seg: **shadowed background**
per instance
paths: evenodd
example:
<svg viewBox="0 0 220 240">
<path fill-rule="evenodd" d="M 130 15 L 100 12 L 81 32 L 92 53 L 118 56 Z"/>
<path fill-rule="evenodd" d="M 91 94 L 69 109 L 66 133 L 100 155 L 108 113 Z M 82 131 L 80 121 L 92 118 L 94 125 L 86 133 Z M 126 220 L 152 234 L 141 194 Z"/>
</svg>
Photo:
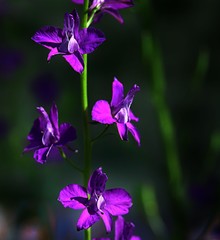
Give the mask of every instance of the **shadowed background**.
<svg viewBox="0 0 220 240">
<path fill-rule="evenodd" d="M 220 97 L 219 93 L 220 85 L 219 78 L 220 48 L 219 44 L 220 4 L 219 0 L 187 0 L 183 1 L 165 0 L 136 0 L 134 8 L 121 11 L 125 22 L 122 26 L 111 17 L 106 15 L 95 27 L 103 31 L 108 40 L 89 56 L 88 76 L 90 110 L 97 99 L 111 100 L 111 85 L 115 75 L 123 83 L 126 92 L 136 83 L 142 90 L 136 94 L 131 110 L 141 119 L 136 125 L 141 133 L 141 147 L 139 148 L 130 134 L 128 142 L 121 142 L 114 125 L 110 129 L 109 134 L 93 145 L 93 169 L 102 166 L 108 177 L 107 188 L 122 187 L 127 189 L 133 197 L 133 206 L 130 213 L 124 218 L 135 223 L 135 234 L 140 235 L 143 240 L 166 239 L 220 239 L 219 190 L 219 180 L 220 118 L 219 109 Z M 22 155 L 23 148 L 27 145 L 26 137 L 37 115 L 36 106 L 42 106 L 49 110 L 53 101 L 58 105 L 60 122 L 69 122 L 77 128 L 78 138 L 73 145 L 79 152 L 72 157 L 79 166 L 82 160 L 81 152 L 82 143 L 80 87 L 79 74 L 75 73 L 61 56 L 53 57 L 50 63 L 46 61 L 48 50 L 30 40 L 34 32 L 46 24 L 63 28 L 64 12 L 71 12 L 75 6 L 80 12 L 82 8 L 68 1 L 54 1 L 0 0 L 0 25 L 1 29 L 0 60 L 0 160 L 0 239 L 32 240 L 30 239 L 83 239 L 83 233 L 76 232 L 75 225 L 80 212 L 64 208 L 57 200 L 60 189 L 71 183 L 82 184 L 82 176 L 64 162 L 59 161 L 41 165 L 34 162 L 31 154 Z M 102 221 L 94 226 L 94 238 L 106 235 Z M 92 136 L 97 135 L 104 127 L 91 125 Z"/>
</svg>

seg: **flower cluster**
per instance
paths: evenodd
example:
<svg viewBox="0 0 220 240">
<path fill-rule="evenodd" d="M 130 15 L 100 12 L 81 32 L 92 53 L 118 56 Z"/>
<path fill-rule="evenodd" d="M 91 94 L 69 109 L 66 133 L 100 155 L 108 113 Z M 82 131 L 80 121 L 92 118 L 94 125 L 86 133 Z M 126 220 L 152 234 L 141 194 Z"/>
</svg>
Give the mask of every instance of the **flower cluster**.
<svg viewBox="0 0 220 240">
<path fill-rule="evenodd" d="M 132 204 L 132 199 L 129 193 L 125 189 L 121 188 L 106 189 L 106 185 L 108 178 L 106 174 L 102 172 L 102 167 L 97 168 L 90 176 L 90 168 L 91 164 L 87 158 L 89 153 L 88 146 L 91 142 L 88 133 L 89 123 L 87 118 L 88 114 L 88 105 L 87 103 L 82 106 L 86 117 L 82 120 L 85 124 L 84 138 L 86 139 L 84 169 L 81 169 L 71 162 L 72 166 L 83 173 L 84 177 L 84 182 L 88 182 L 87 187 L 77 184 L 69 184 L 60 191 L 58 199 L 64 207 L 82 211 L 76 225 L 77 230 L 84 230 L 89 231 L 93 224 L 101 220 L 103 221 L 107 232 L 112 231 L 113 221 L 113 217 L 116 216 L 115 227 L 115 240 L 140 240 L 140 237 L 133 235 L 134 225 L 132 222 L 126 222 L 122 216 L 128 214 Z M 82 81 L 87 83 L 87 62 L 84 57 L 91 53 L 105 41 L 105 35 L 99 30 L 89 26 L 93 23 L 99 21 L 104 14 L 108 13 L 121 23 L 123 23 L 123 19 L 119 13 L 119 10 L 134 6 L 132 0 L 90 0 L 87 11 L 83 14 L 88 14 L 88 18 L 84 18 L 83 26 L 88 26 L 85 28 L 80 28 L 80 19 L 76 10 L 65 14 L 63 28 L 48 26 L 43 27 L 34 34 L 32 40 L 50 50 L 47 58 L 48 62 L 54 55 L 62 55 L 67 62 L 69 63 L 73 70 L 79 73 Z M 46 163 L 55 153 L 61 153 L 62 158 L 66 158 L 66 150 L 71 147 L 68 144 L 76 139 L 76 129 L 69 123 L 58 124 L 58 110 L 56 104 L 53 103 L 49 113 L 41 106 L 37 108 L 39 116 L 34 122 L 32 127 L 27 137 L 29 143 L 24 149 L 24 153 L 34 151 L 33 156 L 36 162 L 42 164 Z M 130 132 L 140 147 L 140 133 L 131 121 L 138 122 L 138 119 L 131 110 L 131 106 L 135 95 L 141 89 L 135 83 L 125 96 L 124 93 L 124 85 L 115 77 L 112 86 L 112 98 L 110 104 L 105 100 L 98 100 L 94 105 L 91 112 L 91 119 L 96 122 L 107 125 L 115 124 L 117 128 L 121 140 L 128 141 L 128 132 Z M 87 89 L 82 95 L 83 100 L 87 102 Z M 74 3 L 83 4 L 84 0 L 72 0 Z M 86 240 L 92 240 L 90 235 Z"/>
</svg>

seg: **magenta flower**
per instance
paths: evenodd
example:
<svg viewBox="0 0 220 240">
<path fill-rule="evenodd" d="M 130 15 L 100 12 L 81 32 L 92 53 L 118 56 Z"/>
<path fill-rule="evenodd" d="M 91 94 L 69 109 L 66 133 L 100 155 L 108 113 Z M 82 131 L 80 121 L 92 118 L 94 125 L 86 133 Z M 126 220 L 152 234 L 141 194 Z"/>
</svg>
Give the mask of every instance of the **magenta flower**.
<svg viewBox="0 0 220 240">
<path fill-rule="evenodd" d="M 122 216 L 118 216 L 117 220 L 115 222 L 115 235 L 114 240 L 140 240 L 142 239 L 138 236 L 133 235 L 133 232 L 135 227 L 133 223 L 131 222 L 125 222 L 124 218 Z M 92 240 L 112 240 L 109 238 L 95 238 Z"/>
<path fill-rule="evenodd" d="M 133 233 L 135 226 L 132 222 L 125 222 L 124 218 L 122 216 L 118 216 L 118 217 L 115 223 L 115 240 L 123 240 L 121 239 L 128 240 L 141 240 L 141 238 L 137 236 L 134 236 Z"/>
<path fill-rule="evenodd" d="M 111 15 L 118 21 L 121 23 L 123 23 L 123 19 L 118 10 L 124 9 L 126 8 L 133 7 L 134 5 L 132 0 L 90 0 L 90 5 L 89 9 L 90 13 L 94 11 L 95 11 L 95 15 L 94 20 L 95 22 L 99 21 L 102 16 L 106 13 L 110 14 Z M 77 4 L 83 4 L 84 2 L 84 0 L 73 0 L 71 1 Z"/>
<path fill-rule="evenodd" d="M 62 29 L 56 27 L 50 26 L 46 26 L 42 28 L 38 31 L 35 34 L 32 38 L 35 42 L 49 49 L 50 49 L 47 60 L 49 61 L 53 55 L 61 54 L 76 72 L 82 73 L 84 68 L 84 64 L 82 54 L 88 54 L 94 51 L 98 46 L 102 44 L 105 39 L 104 34 L 100 31 L 94 28 L 90 28 L 80 29 L 80 22 L 78 14 L 75 9 L 71 14 L 67 13 L 65 14 L 64 23 L 64 28 Z"/>
<path fill-rule="evenodd" d="M 133 101 L 135 94 L 141 89 L 136 84 L 131 88 L 125 98 L 124 95 L 124 91 L 123 84 L 115 78 L 112 85 L 112 97 L 111 104 L 104 100 L 97 101 L 93 107 L 92 112 L 92 120 L 96 121 L 103 124 L 112 124 L 116 123 L 119 135 L 120 135 L 121 139 L 127 141 L 128 139 L 128 130 L 132 135 L 137 142 L 140 146 L 140 135 L 138 131 L 135 126 L 131 122 L 132 120 L 137 122 L 139 120 L 133 113 L 130 108 Z"/>
<path fill-rule="evenodd" d="M 62 123 L 59 127 L 58 122 L 58 112 L 57 105 L 53 104 L 50 111 L 49 116 L 43 107 L 36 107 L 40 114 L 39 118 L 35 120 L 31 130 L 26 139 L 30 142 L 26 148 L 25 146 L 24 152 L 34 151 L 34 159 L 39 163 L 44 164 L 48 158 L 49 154 L 53 152 L 54 148 L 64 148 L 68 142 L 72 141 L 76 139 L 76 130 L 68 123 Z"/>
<path fill-rule="evenodd" d="M 80 216 L 77 223 L 77 230 L 87 229 L 95 223 L 101 219 L 102 219 L 105 225 L 107 232 L 110 232 L 112 227 L 112 217 L 110 216 L 115 216 L 127 214 L 129 211 L 129 209 L 132 205 L 132 201 L 131 197 L 124 189 L 120 188 L 105 190 L 105 186 L 108 178 L 106 174 L 102 172 L 102 168 L 100 167 L 94 171 L 89 180 L 87 189 L 77 184 L 71 184 L 62 189 L 60 192 L 58 200 L 62 203 L 64 207 L 67 207 L 75 209 L 84 209 Z"/>
</svg>

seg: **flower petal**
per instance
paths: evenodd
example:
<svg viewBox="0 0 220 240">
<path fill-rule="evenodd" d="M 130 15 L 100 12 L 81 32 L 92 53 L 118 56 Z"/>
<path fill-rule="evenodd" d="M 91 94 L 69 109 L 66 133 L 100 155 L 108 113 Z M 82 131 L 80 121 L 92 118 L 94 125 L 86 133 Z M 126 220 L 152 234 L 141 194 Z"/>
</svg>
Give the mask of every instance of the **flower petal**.
<svg viewBox="0 0 220 240">
<path fill-rule="evenodd" d="M 101 214 L 99 211 L 99 215 L 102 219 L 105 225 L 105 227 L 108 234 L 111 230 L 112 228 L 112 218 L 108 211 L 103 210 L 103 211 Z"/>
<path fill-rule="evenodd" d="M 138 144 L 140 147 L 140 135 L 138 130 L 137 129 L 132 123 L 128 122 L 127 124 L 126 122 L 126 125 L 130 133 L 131 133 Z"/>
<path fill-rule="evenodd" d="M 77 229 L 78 231 L 83 229 L 87 229 L 92 226 L 95 222 L 99 221 L 100 218 L 98 214 L 89 215 L 91 214 L 89 214 L 87 209 L 84 209 L 79 218 L 77 224 Z"/>
<path fill-rule="evenodd" d="M 118 216 L 118 218 L 115 222 L 115 240 L 128 239 L 130 240 L 132 238 L 134 229 L 135 227 L 133 223 L 131 222 L 125 222 L 123 217 L 122 216 Z"/>
<path fill-rule="evenodd" d="M 114 188 L 116 189 L 111 189 L 107 190 L 103 193 L 103 197 L 104 197 L 106 203 L 105 208 L 105 210 L 109 212 L 111 215 L 115 216 L 127 214 L 129 211 L 129 209 L 132 205 L 132 199 L 128 192 L 125 190 L 121 188 Z"/>
<path fill-rule="evenodd" d="M 74 22 L 73 15 L 69 13 L 65 13 L 64 18 L 64 24 L 63 31 L 63 35 L 66 33 L 70 34 L 70 32 L 71 34 L 74 28 Z"/>
<path fill-rule="evenodd" d="M 74 52 L 74 54 L 68 55 L 63 55 L 63 56 L 73 69 L 77 72 L 81 74 L 82 73 L 84 68 L 84 64 L 83 59 L 80 53 L 78 52 Z"/>
<path fill-rule="evenodd" d="M 129 112 L 129 116 L 130 120 L 137 122 L 139 121 L 139 118 L 135 116 L 133 112 L 132 112 L 130 108 Z"/>
<path fill-rule="evenodd" d="M 48 114 L 47 113 L 43 107 L 37 107 L 37 109 L 41 115 L 40 118 L 40 122 L 43 134 L 42 141 L 43 145 L 48 146 L 49 146 L 55 142 L 57 140 L 58 140 L 56 135 L 55 134 L 54 129 Z"/>
<path fill-rule="evenodd" d="M 113 124 L 115 121 L 116 120 L 112 117 L 111 112 L 110 106 L 108 102 L 104 100 L 98 100 L 93 107 L 92 112 L 92 120 L 99 122 L 103 124 Z"/>
<path fill-rule="evenodd" d="M 109 238 L 94 238 L 91 240 L 112 240 Z"/>
<path fill-rule="evenodd" d="M 124 218 L 122 216 L 118 216 L 117 220 L 115 222 L 115 240 L 121 240 L 123 236 L 124 224 Z"/>
<path fill-rule="evenodd" d="M 39 44 L 40 44 L 49 49 L 52 49 L 57 47 L 61 44 L 62 40 L 62 29 L 51 26 L 45 26 L 36 32 L 32 38 L 32 40 Z"/>
<path fill-rule="evenodd" d="M 112 8 L 103 8 L 102 12 L 105 13 L 107 13 L 113 16 L 119 23 L 123 24 L 124 21 L 122 17 L 117 10 L 116 10 Z"/>
<path fill-rule="evenodd" d="M 72 14 L 74 22 L 74 27 L 73 31 L 74 29 L 74 34 L 75 38 L 78 38 L 80 23 L 80 19 L 78 14 L 76 10 L 77 9 L 74 9 L 71 14 Z"/>
<path fill-rule="evenodd" d="M 97 169 L 96 169 L 91 176 L 89 180 L 88 187 L 88 191 L 92 197 L 93 193 L 94 195 L 94 192 L 98 195 L 102 194 L 104 192 L 106 183 L 108 179 L 107 175 L 106 174 L 102 172 L 102 168 L 101 167 Z"/>
<path fill-rule="evenodd" d="M 57 139 L 59 139 L 60 135 L 59 131 L 58 118 L 58 111 L 57 107 L 55 103 L 54 102 L 50 110 L 50 119 L 53 126 L 54 134 Z"/>
<path fill-rule="evenodd" d="M 94 28 L 86 28 L 81 30 L 80 29 L 79 35 L 79 39 L 77 39 L 80 46 L 80 52 L 83 54 L 87 54 L 92 52 L 105 41 L 105 37 L 103 33 L 99 30 Z"/>
<path fill-rule="evenodd" d="M 67 123 L 62 123 L 59 128 L 60 134 L 60 139 L 58 143 L 57 144 L 57 145 L 61 145 L 62 146 L 66 144 L 71 141 L 75 140 L 77 136 L 76 135 L 76 130 L 71 124 Z"/>
<path fill-rule="evenodd" d="M 130 108 L 131 105 L 133 101 L 135 95 L 139 90 L 140 92 L 140 88 L 139 86 L 135 84 L 129 91 L 126 96 L 124 100 L 124 106 L 127 106 L 125 107 Z"/>
<path fill-rule="evenodd" d="M 53 48 L 53 50 L 52 48 L 47 57 L 47 61 L 49 62 L 51 58 L 52 57 L 59 54 L 63 54 L 60 52 L 59 52 L 57 48 Z"/>
<path fill-rule="evenodd" d="M 40 127 L 42 131 L 45 131 L 48 125 L 48 122 L 51 126 L 50 125 L 51 129 L 52 129 L 52 124 L 51 124 L 49 116 L 46 111 L 43 107 L 37 107 L 37 109 L 40 114 L 39 121 L 40 119 Z"/>
<path fill-rule="evenodd" d="M 114 108 L 116 108 L 121 101 L 123 100 L 124 96 L 124 89 L 123 85 L 120 81 L 119 82 L 115 76 L 113 83 L 112 84 L 112 95 L 111 106 Z"/>
<path fill-rule="evenodd" d="M 86 202 L 87 198 L 87 193 L 86 188 L 83 187 L 77 184 L 72 184 L 68 185 L 61 190 L 58 199 L 58 201 L 60 201 L 64 207 L 67 207 L 75 209 L 81 209 L 85 208 L 83 202 Z"/>
<path fill-rule="evenodd" d="M 72 0 L 73 3 L 79 4 L 83 4 L 84 2 L 84 0 Z"/>
<path fill-rule="evenodd" d="M 41 148 L 35 151 L 34 154 L 34 158 L 36 161 L 37 162 L 42 164 L 46 163 L 46 161 L 50 152 L 51 148 L 52 147 L 44 147 L 42 148 Z"/>
<path fill-rule="evenodd" d="M 33 125 L 27 137 L 27 139 L 30 143 L 29 145 L 24 148 L 24 152 L 27 152 L 35 149 L 40 147 L 41 145 L 42 147 L 42 135 L 40 126 L 40 122 L 39 118 L 35 120 Z"/>
<path fill-rule="evenodd" d="M 138 236 L 132 236 L 130 240 L 140 240 L 142 239 Z"/>
<path fill-rule="evenodd" d="M 119 134 L 121 139 L 125 141 L 128 141 L 128 132 L 127 125 L 123 123 L 117 123 L 117 127 L 118 131 Z"/>
<path fill-rule="evenodd" d="M 131 0 L 109 0 L 105 2 L 103 7 L 105 8 L 109 8 L 117 10 L 122 9 L 123 9 L 134 6 L 133 1 Z"/>
<path fill-rule="evenodd" d="M 74 37 L 75 36 L 72 36 L 69 41 L 68 44 L 68 51 L 69 53 L 73 53 L 79 50 L 79 46 L 78 43 Z"/>
</svg>

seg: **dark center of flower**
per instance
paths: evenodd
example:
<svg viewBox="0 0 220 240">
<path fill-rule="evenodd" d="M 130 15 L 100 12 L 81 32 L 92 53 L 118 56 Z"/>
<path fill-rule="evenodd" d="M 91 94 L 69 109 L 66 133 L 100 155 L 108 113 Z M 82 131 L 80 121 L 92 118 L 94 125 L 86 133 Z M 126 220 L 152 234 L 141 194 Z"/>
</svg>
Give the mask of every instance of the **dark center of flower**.
<svg viewBox="0 0 220 240">
<path fill-rule="evenodd" d="M 125 123 L 129 122 L 129 108 L 123 107 L 125 108 L 121 108 L 114 117 L 117 121 L 119 123 Z"/>
<path fill-rule="evenodd" d="M 137 87 L 136 83 L 130 90 L 126 96 L 122 101 L 118 103 L 118 105 L 113 108 L 112 111 L 112 116 L 116 119 L 118 123 L 126 123 L 130 121 L 129 114 L 131 105 L 133 101 L 133 99 L 137 91 L 138 92 L 140 89 L 138 85 Z"/>
<path fill-rule="evenodd" d="M 43 132 L 41 133 L 43 133 L 42 140 L 43 145 L 47 146 L 51 146 L 53 144 L 57 143 L 59 140 L 59 136 L 54 134 L 54 132 L 52 128 L 53 127 L 47 127 L 45 131 Z"/>
<path fill-rule="evenodd" d="M 98 211 L 102 213 L 103 213 L 103 209 L 105 204 L 105 201 L 102 195 L 100 195 L 94 194 L 89 200 L 86 206 L 88 210 L 89 214 L 93 215 L 94 214 L 98 212 Z"/>
<path fill-rule="evenodd" d="M 58 49 L 60 52 L 65 53 L 74 53 L 74 52 L 79 50 L 79 45 L 76 39 L 75 38 L 74 33 L 75 21 L 72 14 L 68 14 L 65 19 L 65 22 L 63 32 L 63 40 L 61 44 Z"/>
</svg>

